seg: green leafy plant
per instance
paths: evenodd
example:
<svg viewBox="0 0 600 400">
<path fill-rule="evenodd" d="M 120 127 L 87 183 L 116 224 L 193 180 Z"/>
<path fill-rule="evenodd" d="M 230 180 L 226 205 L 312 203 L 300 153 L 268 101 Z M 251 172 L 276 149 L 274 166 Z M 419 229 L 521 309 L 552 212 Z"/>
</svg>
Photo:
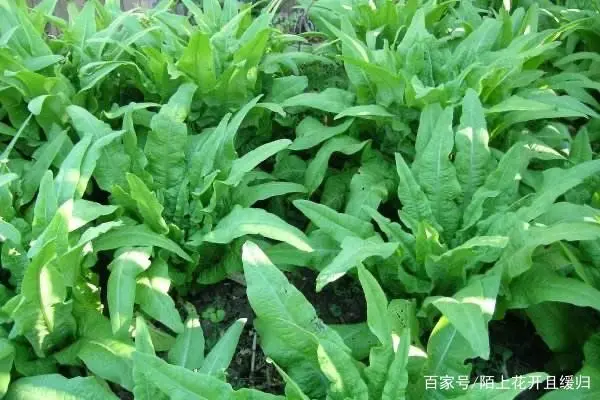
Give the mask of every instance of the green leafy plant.
<svg viewBox="0 0 600 400">
<path fill-rule="evenodd" d="M 459 399 L 514 398 L 526 389 L 524 379 L 543 384 L 570 375 L 580 386 L 544 392 L 543 399 L 598 397 L 600 306 L 600 159 L 598 9 L 596 2 L 366 1 L 299 1 L 317 31 L 291 34 L 272 27 L 282 1 L 241 4 L 234 0 L 183 1 L 186 16 L 173 11 L 176 2 L 164 0 L 151 9 L 122 10 L 119 1 L 87 1 L 82 8 L 70 3 L 66 20 L 54 15 L 57 0 L 43 0 L 32 8 L 23 0 L 0 3 L 0 397 L 9 399 L 72 398 L 201 399 Z M 518 348 L 526 336 L 533 336 L 541 362 L 527 364 Z M 427 386 L 431 377 L 454 381 L 452 387 Z M 496 381 L 477 381 L 491 369 Z"/>
</svg>

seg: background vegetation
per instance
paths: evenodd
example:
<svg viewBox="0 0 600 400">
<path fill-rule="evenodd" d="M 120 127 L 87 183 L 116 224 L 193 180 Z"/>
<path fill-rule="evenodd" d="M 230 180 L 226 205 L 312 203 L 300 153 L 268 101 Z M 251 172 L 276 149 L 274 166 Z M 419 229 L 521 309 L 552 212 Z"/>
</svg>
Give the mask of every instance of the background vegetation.
<svg viewBox="0 0 600 400">
<path fill-rule="evenodd" d="M 118 0 L 73 2 L 60 12 L 57 1 L 0 1 L 0 395 L 8 399 L 299 399 L 356 400 L 532 398 L 589 399 L 600 396 L 600 82 L 600 9 L 597 1 L 454 1 L 332 0 L 300 1 L 298 10 L 282 9 L 282 2 L 192 1 L 160 1 L 152 8 L 124 10 Z"/>
</svg>

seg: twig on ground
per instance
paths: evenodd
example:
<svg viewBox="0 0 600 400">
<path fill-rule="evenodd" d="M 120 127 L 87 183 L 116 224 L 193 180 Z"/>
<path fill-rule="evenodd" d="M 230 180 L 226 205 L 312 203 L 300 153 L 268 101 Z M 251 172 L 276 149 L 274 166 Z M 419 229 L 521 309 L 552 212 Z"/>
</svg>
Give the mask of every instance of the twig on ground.
<svg viewBox="0 0 600 400">
<path fill-rule="evenodd" d="M 250 370 L 250 375 L 251 379 L 254 375 L 255 369 L 256 353 L 257 339 L 256 331 L 253 331 L 252 351 L 251 361 Z"/>
</svg>

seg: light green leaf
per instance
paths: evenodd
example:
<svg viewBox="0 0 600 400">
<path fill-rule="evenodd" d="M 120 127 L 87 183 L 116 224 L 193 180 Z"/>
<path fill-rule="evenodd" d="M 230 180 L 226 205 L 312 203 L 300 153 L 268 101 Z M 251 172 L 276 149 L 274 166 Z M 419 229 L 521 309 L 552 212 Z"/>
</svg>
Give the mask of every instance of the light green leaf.
<svg viewBox="0 0 600 400">
<path fill-rule="evenodd" d="M 148 246 L 154 246 L 166 249 L 176 254 L 188 262 L 192 260 L 176 243 L 165 237 L 154 232 L 144 225 L 137 225 L 135 226 L 123 226 L 112 230 L 98 238 L 94 243 L 94 247 L 95 251 L 101 251 L 115 249 L 123 247 Z"/>
<path fill-rule="evenodd" d="M 57 210 L 58 206 L 56 193 L 53 181 L 53 176 L 52 171 L 47 170 L 42 178 L 34 207 L 34 211 L 32 225 L 32 235 L 36 237 L 47 227 Z"/>
<path fill-rule="evenodd" d="M 548 209 L 560 195 L 580 184 L 588 177 L 600 174 L 600 160 L 594 160 L 582 163 L 567 169 L 553 168 L 544 170 L 542 187 L 537 192 L 530 205 L 522 208 L 518 210 L 517 216 L 525 221 L 529 221 L 537 217 L 548 210 Z"/>
<path fill-rule="evenodd" d="M 386 258 L 390 257 L 397 249 L 399 243 L 384 243 L 381 239 L 376 236 L 364 240 L 353 236 L 349 236 L 344 239 L 341 244 L 341 251 L 319 274 L 316 281 L 316 288 L 317 292 L 321 291 L 326 285 L 342 277 L 351 269 L 357 266 L 368 258 L 375 256 Z"/>
<path fill-rule="evenodd" d="M 162 212 L 164 208 L 156 198 L 156 197 L 139 177 L 133 174 L 127 173 L 126 178 L 129 185 L 131 198 L 136 202 L 138 212 L 139 212 L 145 224 L 146 224 L 156 232 L 160 234 L 166 234 L 169 230 L 165 221 L 162 216 Z"/>
<path fill-rule="evenodd" d="M 0 397 L 4 398 L 8 390 L 11 379 L 11 371 L 13 367 L 13 363 L 15 355 L 15 350 L 13 346 L 8 339 L 0 338 Z"/>
<path fill-rule="evenodd" d="M 290 182 L 270 182 L 241 188 L 235 195 L 235 203 L 245 207 L 250 207 L 259 201 L 262 201 L 273 197 L 280 196 L 292 193 L 304 193 L 308 191 L 303 185 Z"/>
<path fill-rule="evenodd" d="M 430 138 L 421 151 L 417 151 L 413 168 L 416 179 L 427 197 L 435 221 L 440 224 L 443 229 L 443 234 L 448 238 L 452 237 L 458 226 L 460 216 L 457 201 L 461 191 L 460 185 L 457 179 L 455 169 L 449 158 L 454 146 L 452 119 L 453 119 L 453 109 L 449 107 L 443 111 L 432 130 Z"/>
<path fill-rule="evenodd" d="M 155 350 L 151 336 L 150 331 L 147 324 L 142 316 L 136 316 L 135 333 L 135 348 L 137 352 L 141 352 L 146 354 L 155 355 Z"/>
<path fill-rule="evenodd" d="M 21 235 L 20 231 L 11 224 L 1 219 L 0 220 L 0 244 L 6 241 L 10 241 L 16 244 L 21 244 Z"/>
<path fill-rule="evenodd" d="M 528 270 L 532 264 L 532 256 L 533 252 L 538 246 L 549 245 L 560 240 L 571 241 L 583 241 L 597 240 L 600 236 L 600 224 L 595 222 L 563 222 L 548 227 L 542 226 L 528 226 L 519 242 L 513 241 L 506 247 L 501 258 L 498 262 L 504 269 L 506 275 L 510 278 L 515 278 Z"/>
<path fill-rule="evenodd" d="M 442 290 L 449 288 L 453 288 L 462 287 L 466 282 L 467 273 L 477 262 L 494 262 L 500 255 L 500 251 L 508 245 L 508 237 L 504 236 L 485 236 L 481 235 L 472 238 L 462 244 L 447 251 L 439 255 L 434 255 L 426 259 L 425 264 L 425 268 L 428 275 L 436 286 Z"/>
<path fill-rule="evenodd" d="M 535 267 L 513 280 L 510 286 L 510 298 L 508 302 L 508 308 L 523 308 L 544 302 L 560 302 L 572 304 L 581 307 L 590 307 L 600 311 L 600 291 L 574 278 L 564 277 L 557 274 L 546 268 L 539 267 Z"/>
<path fill-rule="evenodd" d="M 8 173 L 0 175 L 0 187 L 2 187 L 17 179 L 18 179 L 19 176 L 17 174 L 11 173 Z"/>
<path fill-rule="evenodd" d="M 133 111 L 127 112 L 123 118 L 123 123 L 122 128 L 125 132 L 122 137 L 123 141 L 123 146 L 124 152 L 131 158 L 131 172 L 141 178 L 145 182 L 152 182 L 153 178 L 149 172 L 145 170 L 148 162 L 143 149 L 138 146 L 138 141 L 137 134 L 134 123 Z"/>
<path fill-rule="evenodd" d="M 325 179 L 320 198 L 320 204 L 324 205 L 338 212 L 343 210 L 345 204 L 347 204 L 347 195 L 349 184 L 352 178 L 351 171 L 346 171 L 344 172 L 331 174 L 330 176 Z M 354 216 L 358 216 L 347 211 L 345 212 Z"/>
<path fill-rule="evenodd" d="M 336 344 L 350 353 L 339 334 L 322 322 L 317 316 L 314 308 L 304 297 L 300 291 L 290 284 L 284 274 L 274 266 L 258 246 L 250 242 L 246 242 L 243 247 L 242 256 L 248 299 L 257 317 L 253 323 L 261 338 L 261 346 L 265 354 L 282 366 L 307 395 L 324 390 L 323 381 L 316 354 L 319 340 L 326 340 Z"/>
<path fill-rule="evenodd" d="M 245 317 L 234 322 L 227 330 L 207 355 L 202 364 L 199 370 L 200 373 L 204 373 L 208 375 L 213 375 L 218 377 L 223 375 L 233 359 L 239 340 L 246 322 Z"/>
<path fill-rule="evenodd" d="M 312 250 L 305 235 L 298 229 L 288 224 L 280 218 L 261 209 L 249 208 L 243 208 L 239 206 L 235 206 L 231 212 L 216 225 L 215 229 L 202 237 L 203 241 L 214 243 L 228 243 L 240 237 L 247 235 L 260 235 L 275 240 L 281 241 L 289 244 L 303 251 L 311 252 Z"/>
<path fill-rule="evenodd" d="M 324 205 L 305 200 L 297 200 L 292 203 L 298 209 L 317 226 L 341 244 L 346 237 L 356 237 L 365 239 L 374 235 L 373 225 L 355 217 L 345 214 L 337 212 Z"/>
<path fill-rule="evenodd" d="M 166 400 L 168 397 L 161 392 L 157 387 L 147 380 L 140 369 L 139 365 L 134 363 L 132 373 L 134 386 L 133 389 L 134 398 L 141 400 Z M 138 316 L 136 319 L 135 342 L 135 346 L 136 352 L 147 354 L 151 356 L 155 356 L 155 350 L 151 336 L 151 332 L 142 316 Z"/>
<path fill-rule="evenodd" d="M 296 155 L 281 153 L 276 161 L 273 174 L 276 178 L 301 184 L 304 182 L 304 177 L 307 164 L 303 159 Z"/>
<path fill-rule="evenodd" d="M 600 221 L 600 210 L 586 205 L 577 204 L 566 202 L 558 202 L 551 205 L 546 212 L 535 219 L 535 222 L 543 224 L 548 226 L 564 222 L 581 222 L 583 221 L 592 222 L 596 220 Z"/>
<path fill-rule="evenodd" d="M 203 331 L 198 317 L 195 311 L 190 314 L 185 322 L 184 330 L 177 336 L 173 347 L 169 350 L 168 359 L 171 364 L 182 366 L 188 369 L 193 370 L 199 369 L 203 365 L 204 357 L 205 341 Z"/>
<path fill-rule="evenodd" d="M 582 128 L 577 134 L 575 138 L 572 143 L 572 146 L 569 153 L 569 160 L 576 164 L 585 162 L 593 159 L 593 152 L 587 128 Z"/>
<path fill-rule="evenodd" d="M 79 135 L 85 139 L 86 134 L 92 136 L 93 140 L 81 164 L 80 172 L 80 176 L 77 188 L 77 193 L 80 198 L 85 191 L 89 180 L 93 174 L 98 184 L 103 190 L 110 191 L 115 184 L 125 186 L 125 177 L 124 172 L 129 169 L 130 161 L 129 156 L 125 153 L 123 147 L 116 140 L 121 138 L 123 131 L 114 132 L 109 125 L 99 120 L 83 108 L 74 105 L 67 107 L 67 113 L 71 119 L 72 123 Z"/>
<path fill-rule="evenodd" d="M 355 362 L 348 353 L 344 351 L 334 344 L 325 340 L 320 340 L 317 353 L 321 369 L 331 383 L 327 396 L 333 400 L 341 400 L 349 398 L 355 400 L 369 400 L 368 387 L 361 377 L 360 370 L 356 367 Z"/>
<path fill-rule="evenodd" d="M 234 393 L 234 399 L 237 400 L 288 400 L 288 398 L 282 396 L 276 395 L 261 391 L 256 389 L 243 388 L 238 390 Z"/>
<path fill-rule="evenodd" d="M 28 254 L 31 257 L 37 253 L 39 249 L 51 240 L 57 240 L 57 249 L 59 255 L 66 251 L 68 246 L 66 234 L 76 230 L 95 220 L 100 217 L 111 214 L 118 208 L 115 206 L 103 205 L 93 202 L 81 199 L 76 201 L 68 200 L 59 208 L 46 228 L 31 244 Z"/>
<path fill-rule="evenodd" d="M 335 136 L 339 135 L 347 131 L 355 120 L 349 119 L 338 125 L 332 126 L 325 126 L 317 119 L 308 115 L 300 122 L 296 128 L 296 138 L 293 143 L 289 146 L 289 149 L 294 151 L 305 150 L 316 146 Z"/>
<path fill-rule="evenodd" d="M 412 235 L 404 231 L 401 225 L 385 217 L 375 210 L 365 205 L 364 209 L 368 214 L 377 224 L 380 230 L 385 234 L 389 241 L 398 242 L 402 253 L 401 257 L 407 260 L 411 268 L 416 269 L 417 262 L 415 252 L 415 237 Z"/>
<path fill-rule="evenodd" d="M 487 330 L 487 325 L 477 304 L 462 303 L 452 298 L 441 298 L 433 301 L 433 304 L 456 328 L 471 345 L 473 350 L 477 356 L 485 359 L 489 358 L 489 342 Z"/>
<path fill-rule="evenodd" d="M 81 174 L 77 189 L 77 194 L 78 198 L 83 196 L 87 188 L 89 181 L 93 173 L 98 186 L 106 191 L 110 191 L 115 184 L 124 185 L 125 179 L 123 172 L 129 168 L 129 157 L 118 143 L 113 143 L 123 135 L 124 131 L 119 131 L 110 133 L 94 141 L 90 146 L 81 166 Z"/>
<path fill-rule="evenodd" d="M 424 8 L 418 8 L 414 14 L 406 32 L 403 38 L 397 48 L 398 54 L 406 54 L 406 52 L 418 42 L 424 41 L 432 36 L 427 30 L 426 25 L 426 19 L 425 17 L 427 9 L 423 7 Z"/>
<path fill-rule="evenodd" d="M 233 392 L 232 386 L 214 377 L 204 374 L 191 371 L 183 367 L 171 365 L 162 360 L 158 357 L 136 352 L 133 356 L 134 364 L 142 373 L 146 381 L 149 382 L 172 399 L 208 400 L 209 399 L 229 399 Z"/>
<path fill-rule="evenodd" d="M 14 330 L 23 335 L 29 340 L 38 356 L 43 358 L 46 351 L 74 333 L 75 327 L 75 321 L 71 313 L 71 304 L 64 302 L 66 298 L 66 287 L 60 272 L 52 262 L 56 256 L 56 246 L 54 241 L 49 241 L 33 258 L 30 265 L 26 268 L 21 289 L 22 300 L 14 310 L 12 317 L 15 322 Z"/>
<path fill-rule="evenodd" d="M 216 68 L 209 34 L 201 31 L 197 31 L 191 36 L 187 45 L 177 63 L 177 67 L 191 77 L 193 82 L 197 84 L 201 93 L 205 94 L 215 89 L 217 81 L 216 74 Z"/>
<path fill-rule="evenodd" d="M 184 326 L 173 300 L 165 291 L 160 290 L 160 282 L 155 282 L 169 277 L 156 277 L 156 279 L 152 276 L 143 275 L 137 281 L 138 285 L 136 290 L 135 301 L 139 304 L 142 311 L 163 324 L 174 332 L 179 333 L 183 332 Z"/>
<path fill-rule="evenodd" d="M 286 399 L 291 400 L 311 400 L 304 393 L 298 385 L 279 365 L 272 360 L 268 358 L 267 362 L 273 365 L 284 380 L 286 384 L 285 391 Z"/>
<path fill-rule="evenodd" d="M 396 169 L 400 179 L 398 186 L 398 197 L 402 203 L 402 212 L 416 222 L 426 221 L 434 224 L 435 221 L 428 198 L 418 184 L 410 169 L 400 154 L 396 152 Z M 415 233 L 417 228 L 416 226 L 410 226 L 411 230 Z"/>
<path fill-rule="evenodd" d="M 282 103 L 291 97 L 301 94 L 308 86 L 308 78 L 305 76 L 285 76 L 283 77 L 275 78 L 273 81 L 273 85 L 271 89 L 271 93 L 268 98 L 268 100 L 276 103 Z"/>
<path fill-rule="evenodd" d="M 218 126 L 205 135 L 199 137 L 198 144 L 194 148 L 190 157 L 189 176 L 190 182 L 193 188 L 201 185 L 203 178 L 212 177 L 218 173 L 219 158 L 224 157 L 223 152 L 223 148 L 228 125 L 232 114 L 226 114 L 220 121 Z"/>
<path fill-rule="evenodd" d="M 104 111 L 103 113 L 106 118 L 111 119 L 116 119 L 121 118 L 125 119 L 125 116 L 129 115 L 133 119 L 138 113 L 141 114 L 146 112 L 150 115 L 154 114 L 145 109 L 152 108 L 158 108 L 162 105 L 158 103 L 148 102 L 130 102 L 129 104 L 122 106 L 113 105 L 110 111 Z"/>
<path fill-rule="evenodd" d="M 118 384 L 129 390 L 133 390 L 133 381 L 132 372 L 133 364 L 131 358 L 136 349 L 129 344 L 110 338 L 91 338 L 89 339 L 83 339 L 78 355 L 92 373 L 102 378 Z"/>
<path fill-rule="evenodd" d="M 521 100 L 519 101 L 515 111 L 507 112 L 503 117 L 502 123 L 497 126 L 492 134 L 492 138 L 512 125 L 517 123 L 548 118 L 581 118 L 596 117 L 599 115 L 593 110 L 573 97 L 564 95 L 560 96 L 550 91 L 539 91 L 526 94 L 527 106 L 523 105 Z M 501 103 L 497 107 L 505 111 L 507 107 Z"/>
<path fill-rule="evenodd" d="M 357 117 L 361 118 L 378 117 L 383 117 L 385 118 L 394 117 L 394 115 L 381 106 L 376 104 L 370 105 L 364 105 L 351 107 L 343 111 L 335 116 L 334 120 L 340 119 L 344 117 Z"/>
<path fill-rule="evenodd" d="M 372 333 L 376 335 L 382 345 L 391 345 L 391 326 L 387 317 L 388 302 L 385 294 L 372 274 L 361 264 L 358 264 L 358 272 L 359 280 L 364 292 L 367 305 L 367 323 Z"/>
<path fill-rule="evenodd" d="M 20 126 L 19 129 L 8 144 L 0 155 L 0 161 L 5 162 L 9 159 L 10 154 L 15 145 L 16 145 L 17 141 L 25 130 L 30 121 L 34 114 L 30 114 L 23 122 Z"/>
<path fill-rule="evenodd" d="M 161 189 L 165 191 L 167 213 L 171 213 L 175 203 L 177 194 L 174 188 L 179 188 L 185 174 L 185 153 L 187 142 L 187 126 L 184 122 L 189 112 L 194 94 L 197 88 L 195 84 L 187 83 L 180 86 L 178 90 L 151 120 L 151 130 L 148 135 L 144 149 L 148 162 L 147 170 L 152 174 L 155 186 L 151 189 Z"/>
<path fill-rule="evenodd" d="M 57 374 L 51 374 L 49 375 L 41 375 L 21 378 L 15 381 L 11 386 L 5 398 L 7 400 L 35 400 L 39 399 L 56 400 L 115 400 L 119 399 L 97 378 L 93 377 L 78 377 L 69 379 Z"/>
<path fill-rule="evenodd" d="M 278 153 L 286 148 L 290 145 L 291 141 L 284 139 L 283 139 L 265 144 L 249 152 L 243 156 L 233 161 L 231 165 L 231 170 L 228 177 L 224 183 L 232 186 L 236 186 L 240 183 L 244 176 L 246 174 L 251 171 L 266 159 Z"/>
<path fill-rule="evenodd" d="M 173 300 L 168 294 L 171 284 L 171 280 L 169 276 L 169 267 L 165 261 L 159 258 L 154 261 L 148 270 L 140 274 L 136 283 L 138 283 L 135 296 L 135 300 L 144 312 L 170 329 L 174 332 L 179 333 L 183 332 L 184 328 L 181 318 Z"/>
<path fill-rule="evenodd" d="M 427 346 L 427 359 L 420 374 L 419 381 L 415 384 L 416 396 L 426 399 L 433 399 L 437 397 L 451 395 L 456 396 L 463 393 L 462 389 L 456 385 L 451 389 L 447 390 L 441 390 L 438 385 L 437 390 L 425 390 L 425 376 L 452 376 L 456 381 L 460 377 L 469 376 L 472 366 L 465 362 L 466 359 L 476 357 L 467 341 L 448 320 L 446 317 L 442 317 L 437 322 L 429 338 Z"/>
<path fill-rule="evenodd" d="M 374 152 L 374 157 L 368 161 L 364 162 L 357 172 L 352 177 L 350 181 L 348 198 L 345 210 L 346 213 L 360 218 L 364 220 L 370 220 L 369 214 L 365 211 L 365 207 L 369 207 L 376 209 L 384 202 L 388 199 L 389 194 L 395 187 L 395 177 L 393 165 L 385 160 L 382 155 Z"/>
<path fill-rule="evenodd" d="M 463 190 L 463 197 L 462 201 L 463 205 L 469 204 L 474 193 L 478 188 L 482 186 L 490 170 L 491 162 L 491 154 L 488 147 L 489 138 L 483 108 L 475 90 L 468 89 L 463 100 L 461 121 L 459 129 L 456 133 L 456 151 L 455 162 L 457 177 Z"/>
<path fill-rule="evenodd" d="M 92 135 L 86 135 L 73 147 L 63 162 L 55 179 L 55 184 L 56 196 L 58 201 L 58 205 L 62 205 L 66 201 L 75 197 L 78 192 L 79 185 L 82 174 L 82 166 L 87 152 L 92 142 Z"/>
<path fill-rule="evenodd" d="M 42 147 L 38 156 L 32 167 L 27 171 L 23 177 L 22 186 L 23 193 L 19 203 L 23 204 L 28 203 L 34 196 L 44 176 L 48 171 L 54 159 L 64 144 L 67 137 L 66 131 L 62 131 Z"/>
<path fill-rule="evenodd" d="M 127 332 L 131 324 L 133 316 L 135 297 L 136 279 L 139 274 L 149 268 L 150 264 L 148 251 L 138 250 L 128 250 L 119 255 L 109 266 L 110 273 L 107 284 L 107 298 L 113 335 Z"/>
<path fill-rule="evenodd" d="M 220 144 L 216 153 L 215 156 L 222 156 L 216 159 L 216 163 L 220 169 L 225 170 L 232 160 L 237 157 L 235 142 L 235 138 L 242 123 L 250 111 L 255 107 L 256 107 L 259 101 L 262 97 L 262 95 L 258 95 L 246 104 L 232 117 L 230 122 L 226 126 L 225 133 L 220 141 Z M 224 121 L 227 122 L 228 117 L 224 117 Z"/>
<path fill-rule="evenodd" d="M 388 375 L 383 387 L 382 400 L 402 400 L 406 398 L 406 393 L 409 382 L 408 367 L 410 347 L 410 335 L 408 330 L 404 330 L 403 334 L 395 339 L 398 343 L 394 345 L 394 357 L 388 371 Z"/>
<path fill-rule="evenodd" d="M 259 108 L 265 109 L 277 114 L 282 117 L 287 117 L 287 115 L 284 110 L 282 106 L 276 103 L 268 102 L 261 102 L 256 104 L 256 107 Z"/>
<path fill-rule="evenodd" d="M 529 162 L 532 155 L 529 149 L 522 143 L 518 143 L 514 145 L 504 154 L 495 170 L 487 177 L 483 186 L 476 190 L 471 201 L 465 209 L 463 219 L 463 226 L 462 230 L 466 230 L 476 224 L 483 217 L 486 203 L 490 203 L 497 198 L 503 193 L 511 193 L 515 191 L 519 183 L 521 173 Z"/>
<path fill-rule="evenodd" d="M 318 93 L 303 93 L 287 99 L 282 104 L 284 108 L 295 107 L 302 107 L 313 108 L 322 111 L 333 113 L 340 113 L 351 106 L 354 101 L 354 94 L 347 91 L 335 88 L 328 88 Z"/>
<path fill-rule="evenodd" d="M 458 66 L 465 66 L 471 63 L 480 55 L 490 51 L 498 39 L 498 36 L 502 26 L 502 23 L 497 19 L 493 19 L 484 19 L 480 25 L 475 29 L 463 40 L 457 46 L 453 53 L 451 62 Z"/>
<path fill-rule="evenodd" d="M 143 76 L 140 69 L 135 63 L 126 61 L 100 61 L 96 62 L 92 62 L 85 65 L 79 69 L 79 77 L 81 85 L 80 91 L 83 92 L 88 90 L 96 86 L 104 79 L 114 71 L 118 69 L 125 68 L 136 72 L 139 76 Z"/>
<path fill-rule="evenodd" d="M 309 163 L 305 175 L 305 185 L 309 191 L 309 193 L 313 193 L 321 184 L 327 172 L 329 160 L 333 154 L 337 152 L 347 155 L 351 155 L 360 151 L 369 142 L 367 141 L 361 142 L 349 136 L 339 136 L 328 140 L 319 150 L 314 158 Z"/>
<path fill-rule="evenodd" d="M 90 201 L 81 199 L 66 203 L 61 206 L 61 209 L 69 209 L 68 213 L 64 214 L 68 216 L 67 227 L 68 231 L 71 232 L 76 230 L 101 217 L 114 213 L 118 207 L 110 205 L 104 205 Z M 68 206 L 72 203 L 72 207 Z"/>
</svg>

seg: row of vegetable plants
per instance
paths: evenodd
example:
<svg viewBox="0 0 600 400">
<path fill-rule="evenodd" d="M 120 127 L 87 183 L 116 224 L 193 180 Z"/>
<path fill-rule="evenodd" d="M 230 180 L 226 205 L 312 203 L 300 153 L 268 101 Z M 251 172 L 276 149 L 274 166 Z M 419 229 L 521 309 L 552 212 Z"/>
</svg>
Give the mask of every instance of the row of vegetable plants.
<svg viewBox="0 0 600 400">
<path fill-rule="evenodd" d="M 509 399 L 527 395 L 551 400 L 592 398 L 600 393 L 600 94 L 600 10 L 598 2 L 325 0 L 299 1 L 300 31 L 275 24 L 282 1 L 243 3 L 233 0 L 183 1 L 188 15 L 175 13 L 175 1 L 161 0 L 154 8 L 123 11 L 118 0 L 88 1 L 81 9 L 71 3 L 67 20 L 54 16 L 57 0 L 44 0 L 32 8 L 23 0 L 0 2 L 0 395 L 8 399 L 291 399 Z M 491 363 L 500 346 L 490 327 L 510 318 L 524 320 L 544 345 L 548 363 L 515 374 L 500 366 L 483 386 L 479 364 Z M 227 280 L 243 286 L 253 314 L 233 322 L 210 347 L 193 296 Z M 356 305 L 365 304 L 364 321 L 325 324 L 305 292 L 291 284 L 292 274 L 314 272 L 314 292 L 352 280 L 360 286 Z M 250 329 L 257 333 L 258 345 L 285 383 L 280 392 L 227 383 L 240 338 Z"/>
</svg>

